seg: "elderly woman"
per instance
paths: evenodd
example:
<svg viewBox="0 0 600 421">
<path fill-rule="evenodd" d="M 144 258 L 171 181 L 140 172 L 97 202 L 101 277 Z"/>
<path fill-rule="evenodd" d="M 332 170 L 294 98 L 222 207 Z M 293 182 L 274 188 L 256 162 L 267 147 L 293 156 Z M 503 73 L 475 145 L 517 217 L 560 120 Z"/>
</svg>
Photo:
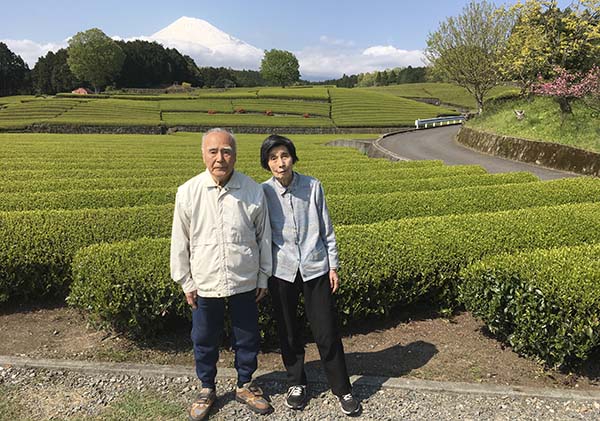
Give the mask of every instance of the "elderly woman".
<svg viewBox="0 0 600 421">
<path fill-rule="evenodd" d="M 269 289 L 272 299 L 281 347 L 282 358 L 286 369 L 289 385 L 285 404 L 292 409 L 302 409 L 307 403 L 304 343 L 302 337 L 303 328 L 297 313 L 299 294 L 303 295 L 306 315 L 316 342 L 328 381 L 334 395 L 338 397 L 343 412 L 349 416 L 360 412 L 362 405 L 352 396 L 342 342 L 338 332 L 334 295 L 339 285 L 337 247 L 333 228 L 326 204 L 321 183 L 316 179 L 293 171 L 294 164 L 298 161 L 294 144 L 287 137 L 272 135 L 265 139 L 261 147 L 261 166 L 272 173 L 272 177 L 262 184 L 266 196 L 272 230 L 273 275 L 269 280 Z"/>
</svg>

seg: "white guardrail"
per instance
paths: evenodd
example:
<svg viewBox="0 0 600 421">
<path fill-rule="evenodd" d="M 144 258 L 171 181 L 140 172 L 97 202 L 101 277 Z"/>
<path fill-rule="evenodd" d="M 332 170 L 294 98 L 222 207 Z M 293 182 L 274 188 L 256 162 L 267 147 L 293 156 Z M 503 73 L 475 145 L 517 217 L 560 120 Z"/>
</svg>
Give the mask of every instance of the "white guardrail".
<svg viewBox="0 0 600 421">
<path fill-rule="evenodd" d="M 446 125 L 459 124 L 466 120 L 465 116 L 450 116 L 446 117 L 442 117 L 425 119 L 419 119 L 415 120 L 415 126 L 417 129 L 424 128 L 429 128 L 442 126 Z"/>
</svg>

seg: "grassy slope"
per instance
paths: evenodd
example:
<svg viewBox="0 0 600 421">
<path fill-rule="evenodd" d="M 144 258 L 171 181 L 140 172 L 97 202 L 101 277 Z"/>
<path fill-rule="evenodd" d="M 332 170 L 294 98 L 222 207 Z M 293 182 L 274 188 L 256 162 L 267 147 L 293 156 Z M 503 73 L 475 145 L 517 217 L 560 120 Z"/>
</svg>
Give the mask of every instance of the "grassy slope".
<svg viewBox="0 0 600 421">
<path fill-rule="evenodd" d="M 332 105 L 332 119 L 337 126 L 363 127 L 376 126 L 391 126 L 398 125 L 413 126 L 415 119 L 436 117 L 440 114 L 456 114 L 453 110 L 422 103 L 388 94 L 383 94 L 362 89 L 334 88 L 330 90 Z"/>
<path fill-rule="evenodd" d="M 476 109 L 476 103 L 472 96 L 463 88 L 453 84 L 445 83 L 413 83 L 411 84 L 405 84 L 365 88 L 366 90 L 391 94 L 402 97 L 411 98 L 438 98 L 441 102 L 456 105 L 467 108 Z M 487 98 L 492 98 L 510 92 L 519 92 L 515 87 L 499 86 L 490 91 Z"/>
<path fill-rule="evenodd" d="M 522 99 L 511 101 L 506 101 L 497 105 L 490 105 L 482 116 L 468 122 L 468 126 L 490 132 L 522 138 L 543 141 L 547 141 L 564 144 L 600 153 L 600 119 L 597 112 L 595 112 L 581 103 L 575 103 L 573 107 L 573 115 L 562 119 L 558 104 L 549 98 L 538 97 L 533 100 Z M 525 110 L 525 119 L 521 121 L 517 120 L 514 113 L 515 108 Z"/>
</svg>

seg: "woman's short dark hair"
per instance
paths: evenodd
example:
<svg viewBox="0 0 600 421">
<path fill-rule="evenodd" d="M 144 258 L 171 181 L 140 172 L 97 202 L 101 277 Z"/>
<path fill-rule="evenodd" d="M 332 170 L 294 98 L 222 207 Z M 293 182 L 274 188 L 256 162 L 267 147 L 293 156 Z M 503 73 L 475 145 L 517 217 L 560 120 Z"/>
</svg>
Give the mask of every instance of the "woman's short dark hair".
<svg viewBox="0 0 600 421">
<path fill-rule="evenodd" d="M 271 149 L 278 146 L 282 146 L 286 147 L 288 151 L 292 158 L 292 161 L 294 164 L 299 160 L 297 156 L 295 146 L 291 140 L 283 136 L 273 134 L 268 137 L 263 141 L 260 152 L 260 157 L 261 165 L 264 169 L 269 170 L 268 161 L 269 163 L 269 153 Z"/>
</svg>

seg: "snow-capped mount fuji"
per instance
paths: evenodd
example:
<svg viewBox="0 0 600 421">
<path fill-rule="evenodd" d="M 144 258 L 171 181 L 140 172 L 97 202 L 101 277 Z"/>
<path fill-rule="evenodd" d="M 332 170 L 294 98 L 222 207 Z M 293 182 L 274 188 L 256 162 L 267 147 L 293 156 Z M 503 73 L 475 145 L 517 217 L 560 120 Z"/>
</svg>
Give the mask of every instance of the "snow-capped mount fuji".
<svg viewBox="0 0 600 421">
<path fill-rule="evenodd" d="M 222 66 L 236 68 L 258 69 L 263 55 L 263 51 L 220 30 L 205 20 L 183 16 L 161 30 L 147 38 L 168 47 L 175 48 L 183 54 L 190 55 L 196 62 L 198 66 L 211 66 L 215 67 Z"/>
</svg>

